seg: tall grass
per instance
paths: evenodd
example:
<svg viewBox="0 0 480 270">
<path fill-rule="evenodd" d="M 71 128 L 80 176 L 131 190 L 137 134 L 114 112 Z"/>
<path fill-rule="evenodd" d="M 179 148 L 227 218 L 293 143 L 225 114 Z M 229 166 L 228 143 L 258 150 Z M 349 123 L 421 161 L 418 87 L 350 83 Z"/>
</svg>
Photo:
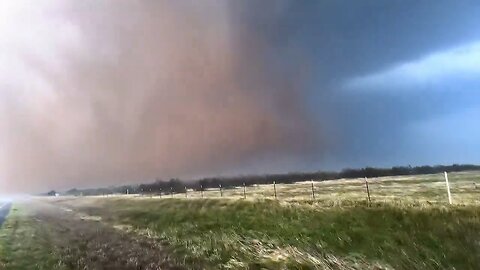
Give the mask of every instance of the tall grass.
<svg viewBox="0 0 480 270">
<path fill-rule="evenodd" d="M 213 268 L 256 269 L 389 269 L 437 269 L 441 268 L 474 269 L 480 265 L 480 209 L 476 206 L 432 207 L 420 203 L 415 206 L 398 204 L 374 204 L 367 208 L 363 202 L 350 202 L 348 207 L 325 207 L 316 203 L 296 202 L 284 202 L 272 200 L 217 200 L 213 199 L 195 200 L 170 199 L 149 200 L 111 198 L 91 200 L 76 206 L 92 215 L 102 216 L 107 223 L 132 225 L 137 230 L 150 232 L 168 241 L 188 265 L 201 263 Z"/>
<path fill-rule="evenodd" d="M 55 250 L 51 241 L 51 237 L 44 226 L 38 221 L 29 216 L 26 209 L 14 205 L 6 221 L 0 228 L 0 269 L 10 270 L 27 270 L 31 269 L 46 270 L 57 270 L 66 269 L 59 259 L 59 255 Z"/>
</svg>

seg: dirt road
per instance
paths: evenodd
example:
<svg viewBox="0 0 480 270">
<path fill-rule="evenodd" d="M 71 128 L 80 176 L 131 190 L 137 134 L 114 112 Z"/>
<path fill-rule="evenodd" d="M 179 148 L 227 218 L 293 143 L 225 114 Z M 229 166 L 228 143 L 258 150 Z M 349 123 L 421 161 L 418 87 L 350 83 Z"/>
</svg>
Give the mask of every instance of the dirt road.
<svg viewBox="0 0 480 270">
<path fill-rule="evenodd" d="M 69 269 L 144 269 L 148 270 L 159 269 L 183 269 L 177 266 L 166 245 L 154 240 L 120 231 L 94 219 L 85 218 L 71 210 L 62 208 L 44 201 L 32 200 L 24 204 L 33 219 L 46 228 L 51 242 L 60 255 L 61 263 Z"/>
</svg>

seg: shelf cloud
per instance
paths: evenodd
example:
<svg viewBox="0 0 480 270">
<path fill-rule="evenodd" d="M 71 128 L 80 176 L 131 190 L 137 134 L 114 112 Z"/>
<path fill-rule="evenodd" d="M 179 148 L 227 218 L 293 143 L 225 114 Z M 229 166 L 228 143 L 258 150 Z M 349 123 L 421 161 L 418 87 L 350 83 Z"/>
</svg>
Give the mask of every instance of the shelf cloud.
<svg viewBox="0 0 480 270">
<path fill-rule="evenodd" d="M 383 71 L 353 78 L 348 80 L 345 84 L 345 88 L 353 91 L 361 89 L 365 90 L 400 91 L 415 91 L 429 89 L 437 91 L 455 89 L 455 91 L 468 90 L 474 90 L 476 87 L 460 87 L 466 84 L 479 84 L 480 66 L 480 42 L 473 43 L 442 51 L 431 53 L 419 59 L 397 64 Z"/>
</svg>

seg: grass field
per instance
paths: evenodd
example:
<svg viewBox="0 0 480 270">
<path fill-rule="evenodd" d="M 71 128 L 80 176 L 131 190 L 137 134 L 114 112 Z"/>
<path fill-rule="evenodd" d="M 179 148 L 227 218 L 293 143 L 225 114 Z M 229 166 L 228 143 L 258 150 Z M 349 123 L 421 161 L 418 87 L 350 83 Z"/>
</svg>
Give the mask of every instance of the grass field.
<svg viewBox="0 0 480 270">
<path fill-rule="evenodd" d="M 26 209 L 18 207 L 13 207 L 7 220 L 3 225 L 0 231 L 0 269 L 66 269 L 60 261 L 51 241 L 52 240 L 47 228 L 43 224 L 31 217 Z"/>
<path fill-rule="evenodd" d="M 263 185 L 247 188 L 247 200 L 243 200 L 243 188 L 222 190 L 222 198 L 218 189 L 202 193 L 189 191 L 185 200 L 185 194 L 176 194 L 173 199 L 167 197 L 132 196 L 85 198 L 64 200 L 59 203 L 102 219 L 106 222 L 165 240 L 175 247 L 178 256 L 183 256 L 187 264 L 206 263 L 212 267 L 250 269 L 266 268 L 273 269 L 291 268 L 298 269 L 345 269 L 356 268 L 433 269 L 454 267 L 458 269 L 471 269 L 480 264 L 480 207 L 479 173 L 474 172 L 449 174 L 455 206 L 447 207 L 447 197 L 443 175 L 429 175 L 370 179 L 371 207 L 367 207 L 365 187 L 363 179 L 315 182 L 315 200 L 312 199 L 310 182 L 287 185 L 276 185 L 278 201 L 273 199 L 273 185 Z"/>
<path fill-rule="evenodd" d="M 200 192 L 189 192 L 186 199 L 184 194 L 177 194 L 174 198 L 150 196 L 66 197 L 35 200 L 59 211 L 49 219 L 63 219 L 51 222 L 49 226 L 68 223 L 69 219 L 78 218 L 71 226 L 83 225 L 69 232 L 85 231 L 90 226 L 110 228 L 107 235 L 112 235 L 116 232 L 128 235 L 134 239 L 145 239 L 168 246 L 169 257 L 173 258 L 177 266 L 189 269 L 477 269 L 480 264 L 480 190 L 474 186 L 480 186 L 480 172 L 449 174 L 454 205 L 448 205 L 443 175 L 432 175 L 370 179 L 372 203 L 367 205 L 364 183 L 362 179 L 315 182 L 315 201 L 311 196 L 311 183 L 298 183 L 290 185 L 277 185 L 277 200 L 273 199 L 272 184 L 247 188 L 247 200 L 243 199 L 243 188 L 224 190 L 221 198 L 218 190 L 206 191 L 202 200 Z M 54 252 L 58 234 L 54 229 L 42 234 L 42 224 L 37 224 L 13 211 L 0 231 L 0 250 L 10 258 L 17 258 L 41 245 Z M 13 230 L 15 220 L 20 221 L 18 228 L 50 237 L 41 237 L 19 244 L 14 248 L 12 237 L 26 237 Z M 112 249 L 124 249 L 132 240 L 111 244 L 111 238 L 104 238 L 103 242 Z M 43 251 L 34 258 L 49 257 L 41 261 L 55 264 L 57 253 Z M 68 219 L 62 213 L 74 213 Z M 151 269 L 138 267 L 116 269 Z M 128 257 L 128 254 L 110 258 Z M 93 232 L 91 237 L 99 237 Z M 84 256 L 81 252 L 76 258 Z"/>
<path fill-rule="evenodd" d="M 457 269 L 472 269 L 480 264 L 480 208 L 473 206 L 452 207 L 448 208 L 377 205 L 370 207 L 359 205 L 342 208 L 336 207 L 319 208 L 314 205 L 298 203 L 294 205 L 271 200 L 256 201 L 164 199 L 159 201 L 122 198 L 105 199 L 84 199 L 60 202 L 90 215 L 100 217 L 106 222 L 118 225 L 129 225 L 140 233 L 153 235 L 168 242 L 176 248 L 177 256 L 183 256 L 187 264 L 205 263 L 213 268 L 258 269 L 282 269 L 286 268 L 299 269 L 368 269 L 380 268 L 389 269 L 433 269 L 453 267 Z"/>
<path fill-rule="evenodd" d="M 444 174 L 432 174 L 428 175 L 398 176 L 373 178 L 368 179 L 372 202 L 391 202 L 400 200 L 402 202 L 442 203 L 448 202 Z M 324 181 L 314 180 L 314 187 L 315 201 L 327 201 L 340 203 L 352 201 L 359 201 L 367 198 L 365 183 L 363 179 L 345 179 Z M 450 173 L 449 178 L 453 200 L 457 204 L 480 204 L 480 172 L 464 172 Z M 284 200 L 312 200 L 312 182 L 300 182 L 292 184 L 275 184 L 277 199 Z M 244 187 L 225 189 L 210 189 L 203 192 L 188 190 L 187 194 L 183 193 L 175 194 L 163 194 L 162 197 L 185 198 L 225 198 L 236 199 L 244 197 Z M 274 198 L 275 193 L 273 184 L 264 185 L 246 186 L 245 195 L 247 199 L 261 199 Z"/>
</svg>

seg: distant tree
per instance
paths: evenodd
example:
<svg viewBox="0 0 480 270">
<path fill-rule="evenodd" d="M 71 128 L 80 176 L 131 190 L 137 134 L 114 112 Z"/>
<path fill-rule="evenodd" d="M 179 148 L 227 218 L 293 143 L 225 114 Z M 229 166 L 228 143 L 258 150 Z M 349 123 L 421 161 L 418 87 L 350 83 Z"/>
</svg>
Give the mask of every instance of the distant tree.
<svg viewBox="0 0 480 270">
<path fill-rule="evenodd" d="M 73 196 L 79 196 L 81 194 L 81 190 L 80 192 L 77 188 L 72 188 L 74 189 L 71 189 L 65 192 L 65 194 Z"/>
<path fill-rule="evenodd" d="M 169 189 L 171 189 L 176 193 L 181 193 L 185 192 L 185 184 L 180 180 L 176 178 L 171 178 L 168 183 Z"/>
</svg>

